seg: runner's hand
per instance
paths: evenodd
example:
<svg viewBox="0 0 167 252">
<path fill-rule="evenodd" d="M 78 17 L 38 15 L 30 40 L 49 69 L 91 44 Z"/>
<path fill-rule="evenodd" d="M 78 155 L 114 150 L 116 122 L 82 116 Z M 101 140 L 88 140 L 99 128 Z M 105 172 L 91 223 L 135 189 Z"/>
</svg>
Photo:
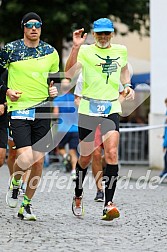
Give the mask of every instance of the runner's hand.
<svg viewBox="0 0 167 252">
<path fill-rule="evenodd" d="M 123 94 L 126 100 L 134 100 L 135 96 L 135 93 L 133 89 L 129 87 L 126 87 L 123 92 Z"/>
<path fill-rule="evenodd" d="M 11 102 L 12 100 L 13 102 L 18 100 L 21 96 L 22 92 L 13 90 L 12 89 L 8 89 L 6 93 L 6 95 L 10 98 Z"/>
<path fill-rule="evenodd" d="M 4 104 L 0 104 L 0 116 L 4 114 L 5 108 Z"/>
<path fill-rule="evenodd" d="M 84 28 L 77 30 L 73 32 L 73 44 L 74 46 L 78 46 L 78 47 L 82 45 L 82 43 L 83 45 L 85 41 L 87 36 L 87 33 L 83 33 L 85 34 L 82 33 L 84 32 Z M 84 35 L 82 37 L 82 34 Z"/>
<path fill-rule="evenodd" d="M 52 98 L 56 97 L 58 94 L 57 88 L 54 86 L 52 85 L 54 85 L 54 81 L 52 81 L 50 82 L 49 91 L 49 96 Z"/>
</svg>

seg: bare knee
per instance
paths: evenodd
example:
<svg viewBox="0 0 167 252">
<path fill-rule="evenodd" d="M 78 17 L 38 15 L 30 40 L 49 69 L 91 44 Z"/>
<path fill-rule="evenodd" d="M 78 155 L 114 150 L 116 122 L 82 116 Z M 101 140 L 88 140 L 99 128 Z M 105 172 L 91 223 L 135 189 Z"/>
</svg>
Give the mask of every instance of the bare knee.
<svg viewBox="0 0 167 252">
<path fill-rule="evenodd" d="M 108 150 L 105 154 L 105 159 L 106 163 L 110 163 L 113 164 L 111 163 L 116 164 L 118 161 L 118 151 L 116 147 L 114 148 L 112 148 Z"/>
<path fill-rule="evenodd" d="M 20 154 L 17 158 L 15 162 L 21 169 L 25 171 L 26 170 L 31 167 L 34 163 L 34 160 L 32 155 L 27 154 L 27 156 L 25 153 L 21 153 L 23 154 Z"/>
</svg>

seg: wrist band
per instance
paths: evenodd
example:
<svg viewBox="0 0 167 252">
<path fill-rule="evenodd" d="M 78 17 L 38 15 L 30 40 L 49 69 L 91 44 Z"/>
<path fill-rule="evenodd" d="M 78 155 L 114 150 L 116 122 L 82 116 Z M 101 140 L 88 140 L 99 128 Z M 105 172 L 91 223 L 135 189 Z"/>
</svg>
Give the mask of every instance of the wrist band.
<svg viewBox="0 0 167 252">
<path fill-rule="evenodd" d="M 132 87 L 132 85 L 128 83 L 124 85 L 123 84 L 124 88 L 128 87 Z"/>
</svg>

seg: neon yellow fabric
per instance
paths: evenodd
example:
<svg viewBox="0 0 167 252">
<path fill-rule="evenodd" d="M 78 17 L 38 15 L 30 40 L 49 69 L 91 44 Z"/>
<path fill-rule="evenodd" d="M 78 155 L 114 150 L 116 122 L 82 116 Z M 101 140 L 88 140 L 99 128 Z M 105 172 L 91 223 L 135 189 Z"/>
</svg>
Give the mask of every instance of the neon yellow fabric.
<svg viewBox="0 0 167 252">
<path fill-rule="evenodd" d="M 85 45 L 81 46 L 78 56 L 77 61 L 82 64 L 83 84 L 82 95 L 90 98 L 102 100 L 116 100 L 119 96 L 119 91 L 121 68 L 127 64 L 127 50 L 125 46 L 117 44 L 112 44 L 111 48 L 101 49 L 93 44 L 91 45 Z M 79 113 L 85 114 L 89 115 L 89 101 L 82 98 L 80 104 L 79 109 Z M 110 113 L 121 113 L 121 106 L 119 100 L 112 102 L 112 107 Z"/>
<path fill-rule="evenodd" d="M 16 180 L 13 176 L 12 183 L 13 185 L 18 186 L 20 185 L 20 180 Z"/>
<path fill-rule="evenodd" d="M 31 200 L 32 199 L 30 199 L 25 195 L 24 194 L 24 198 L 22 202 L 22 205 L 25 205 L 30 204 Z"/>
<path fill-rule="evenodd" d="M 7 98 L 8 107 L 8 111 L 11 111 L 25 109 L 33 106 L 47 99 L 48 95 L 48 88 L 47 79 L 49 71 L 54 73 L 59 71 L 59 59 L 58 55 L 55 50 L 53 53 L 45 55 L 41 57 L 37 58 L 33 58 L 12 62 L 9 65 L 8 69 L 9 73 L 8 82 L 8 87 L 14 90 L 17 90 L 22 92 L 21 96 L 17 102 L 11 102 L 9 98 Z"/>
</svg>

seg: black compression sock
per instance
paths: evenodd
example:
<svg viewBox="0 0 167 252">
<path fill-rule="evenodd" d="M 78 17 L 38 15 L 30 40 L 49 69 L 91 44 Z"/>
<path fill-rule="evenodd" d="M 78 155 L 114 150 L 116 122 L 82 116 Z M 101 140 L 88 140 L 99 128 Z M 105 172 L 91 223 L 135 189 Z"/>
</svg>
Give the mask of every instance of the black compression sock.
<svg viewBox="0 0 167 252">
<path fill-rule="evenodd" d="M 108 164 L 106 165 L 105 176 L 105 204 L 106 206 L 109 201 L 111 201 L 112 202 L 116 187 L 117 180 L 118 174 L 118 165 L 114 165 Z"/>
<path fill-rule="evenodd" d="M 76 180 L 75 195 L 76 197 L 80 197 L 82 195 L 83 189 L 82 184 L 83 186 L 83 182 L 87 172 L 87 168 L 83 169 L 81 167 L 77 161 L 76 168 Z"/>
</svg>

